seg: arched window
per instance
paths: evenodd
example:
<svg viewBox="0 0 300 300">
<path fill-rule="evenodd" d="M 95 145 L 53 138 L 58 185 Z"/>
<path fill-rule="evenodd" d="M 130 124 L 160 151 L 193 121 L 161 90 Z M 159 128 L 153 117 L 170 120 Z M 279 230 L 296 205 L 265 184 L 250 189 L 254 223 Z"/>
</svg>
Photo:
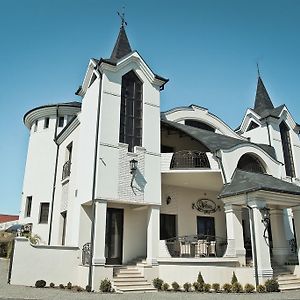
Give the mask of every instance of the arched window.
<svg viewBox="0 0 300 300">
<path fill-rule="evenodd" d="M 186 119 L 185 121 L 185 125 L 191 126 L 197 128 L 203 129 L 209 131 L 215 132 L 215 128 L 214 128 L 207 124 L 203 122 L 195 120 L 190 119 Z"/>
<path fill-rule="evenodd" d="M 238 169 L 251 172 L 258 173 L 266 173 L 264 168 L 260 161 L 254 156 L 250 154 L 244 154 L 240 159 L 237 166 Z"/>
<path fill-rule="evenodd" d="M 288 176 L 295 177 L 295 172 L 293 158 L 292 152 L 291 145 L 289 130 L 288 126 L 286 125 L 284 121 L 279 125 L 280 130 L 281 140 L 283 152 L 285 167 L 287 177 Z"/>
<path fill-rule="evenodd" d="M 120 120 L 120 127 L 119 142 L 125 143 L 129 145 L 128 149 L 132 153 L 134 146 L 142 146 L 142 88 L 143 84 L 134 72 L 135 71 L 130 71 L 122 77 L 121 103 Z"/>
</svg>

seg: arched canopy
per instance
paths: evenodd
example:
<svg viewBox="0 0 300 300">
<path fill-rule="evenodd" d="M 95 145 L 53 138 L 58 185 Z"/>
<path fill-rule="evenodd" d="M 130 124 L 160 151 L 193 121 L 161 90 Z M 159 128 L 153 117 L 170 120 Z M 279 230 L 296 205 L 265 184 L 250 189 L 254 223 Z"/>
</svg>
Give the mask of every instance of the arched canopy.
<svg viewBox="0 0 300 300">
<path fill-rule="evenodd" d="M 257 157 L 251 154 L 247 153 L 243 155 L 242 155 L 238 162 L 237 169 L 238 169 L 250 172 L 259 173 L 263 174 L 266 173 L 265 169 L 263 165 Z"/>
</svg>

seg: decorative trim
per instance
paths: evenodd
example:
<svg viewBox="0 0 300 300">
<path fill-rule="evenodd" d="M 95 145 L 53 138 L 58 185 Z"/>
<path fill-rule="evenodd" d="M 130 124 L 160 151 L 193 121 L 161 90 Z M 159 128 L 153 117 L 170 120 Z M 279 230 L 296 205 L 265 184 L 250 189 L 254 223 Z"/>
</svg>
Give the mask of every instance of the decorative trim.
<svg viewBox="0 0 300 300">
<path fill-rule="evenodd" d="M 152 107 L 159 108 L 160 108 L 160 106 L 152 103 L 146 102 L 143 103 L 146 105 L 148 105 Z"/>
<path fill-rule="evenodd" d="M 104 90 L 103 93 L 107 94 L 117 97 L 119 97 L 120 99 L 121 95 L 119 94 L 113 93 L 106 90 Z"/>
<path fill-rule="evenodd" d="M 193 203 L 192 204 L 192 209 L 195 209 L 199 211 L 199 212 L 203 212 L 205 214 L 211 214 L 221 210 L 220 206 L 216 204 L 213 200 L 206 198 L 201 198 L 203 199 L 198 199 L 197 202 Z"/>
</svg>

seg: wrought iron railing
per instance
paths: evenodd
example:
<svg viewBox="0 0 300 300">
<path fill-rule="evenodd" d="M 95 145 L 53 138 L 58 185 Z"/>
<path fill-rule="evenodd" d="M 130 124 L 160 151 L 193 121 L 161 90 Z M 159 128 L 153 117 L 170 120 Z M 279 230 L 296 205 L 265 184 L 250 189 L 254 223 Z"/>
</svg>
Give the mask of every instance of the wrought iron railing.
<svg viewBox="0 0 300 300">
<path fill-rule="evenodd" d="M 62 180 L 63 180 L 70 176 L 71 170 L 71 161 L 69 160 L 63 165 L 62 176 Z"/>
<path fill-rule="evenodd" d="M 198 258 L 203 257 L 223 257 L 225 253 L 227 246 L 227 241 L 225 238 L 209 235 L 191 235 L 187 236 L 182 236 L 171 238 L 166 240 L 166 245 L 171 256 L 174 257 L 194 257 Z"/>
<path fill-rule="evenodd" d="M 91 243 L 87 243 L 83 245 L 82 252 L 82 265 L 89 265 L 90 261 L 91 249 Z"/>
<path fill-rule="evenodd" d="M 207 156 L 205 152 L 203 152 L 192 150 L 182 150 L 184 151 L 179 151 L 174 153 L 171 161 L 170 168 L 171 169 L 175 169 L 194 168 L 210 168 L 210 164 Z"/>
</svg>

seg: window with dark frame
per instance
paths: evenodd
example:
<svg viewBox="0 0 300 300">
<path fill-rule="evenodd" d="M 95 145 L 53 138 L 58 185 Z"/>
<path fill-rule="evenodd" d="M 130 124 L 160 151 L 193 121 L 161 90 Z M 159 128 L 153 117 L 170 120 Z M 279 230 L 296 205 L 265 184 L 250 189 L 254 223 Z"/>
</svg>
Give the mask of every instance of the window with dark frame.
<svg viewBox="0 0 300 300">
<path fill-rule="evenodd" d="M 34 124 L 34 132 L 36 132 L 38 127 L 38 120 L 36 120 Z"/>
<path fill-rule="evenodd" d="M 43 224 L 47 224 L 48 223 L 49 207 L 49 203 L 41 203 L 40 206 L 40 210 L 39 223 Z"/>
<path fill-rule="evenodd" d="M 121 104 L 120 119 L 120 125 L 119 142 L 125 143 L 129 145 L 128 148 L 130 152 L 134 152 L 133 151 L 134 146 L 142 146 L 142 115 L 143 109 L 142 94 L 142 90 L 143 84 L 134 72 L 135 71 L 131 71 L 126 74 L 122 77 Z"/>
<path fill-rule="evenodd" d="M 290 138 L 289 129 L 285 122 L 283 120 L 279 126 L 281 138 L 282 147 L 283 151 L 284 161 L 286 173 L 286 175 L 291 177 L 295 177 L 295 171 L 293 157 L 292 153 L 291 142 Z"/>
<path fill-rule="evenodd" d="M 160 214 L 160 240 L 164 240 L 176 237 L 177 236 L 176 223 L 176 215 L 166 214 Z"/>
<path fill-rule="evenodd" d="M 49 121 L 50 121 L 49 117 L 46 117 L 44 120 L 44 129 L 49 128 Z"/>
<path fill-rule="evenodd" d="M 64 117 L 62 116 L 60 116 L 58 120 L 58 127 L 63 127 L 64 125 Z"/>
<path fill-rule="evenodd" d="M 30 217 L 31 215 L 32 200 L 32 196 L 27 196 L 26 199 L 25 215 L 25 217 Z"/>
</svg>

